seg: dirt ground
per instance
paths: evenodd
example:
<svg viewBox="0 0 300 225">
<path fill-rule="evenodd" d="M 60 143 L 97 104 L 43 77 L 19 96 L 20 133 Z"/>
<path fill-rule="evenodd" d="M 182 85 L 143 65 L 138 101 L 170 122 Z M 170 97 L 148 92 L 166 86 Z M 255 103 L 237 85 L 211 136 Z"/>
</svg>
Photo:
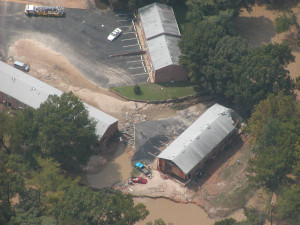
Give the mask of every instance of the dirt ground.
<svg viewBox="0 0 300 225">
<path fill-rule="evenodd" d="M 53 86 L 62 91 L 67 92 L 72 91 L 77 96 L 84 101 L 119 119 L 119 128 L 126 122 L 127 115 L 133 115 L 136 111 L 140 111 L 149 120 L 163 118 L 174 114 L 174 110 L 161 105 L 154 105 L 142 103 L 138 103 L 127 101 L 107 89 L 102 88 L 87 80 L 65 57 L 38 43 L 27 39 L 22 39 L 9 47 L 9 55 L 14 59 L 28 63 L 32 66 L 29 74 Z M 12 64 L 12 60 L 8 63 Z"/>
</svg>

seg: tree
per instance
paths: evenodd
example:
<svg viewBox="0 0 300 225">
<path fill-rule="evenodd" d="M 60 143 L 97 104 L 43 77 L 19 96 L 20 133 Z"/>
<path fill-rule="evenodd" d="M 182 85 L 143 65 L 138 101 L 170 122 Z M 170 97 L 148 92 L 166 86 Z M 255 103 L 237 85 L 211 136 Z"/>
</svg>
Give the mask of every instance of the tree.
<svg viewBox="0 0 300 225">
<path fill-rule="evenodd" d="M 287 221 L 289 225 L 290 224 L 299 224 L 300 222 L 300 213 L 299 215 L 300 209 L 300 186 L 295 184 L 291 186 L 290 187 L 286 186 L 283 188 L 279 197 L 278 204 L 276 211 L 277 215 L 282 219 Z"/>
<path fill-rule="evenodd" d="M 292 25 L 296 25 L 296 16 L 294 14 L 290 14 L 285 13 L 278 15 L 275 19 L 275 27 L 276 33 L 282 33 L 289 30 Z"/>
<path fill-rule="evenodd" d="M 258 105 L 255 106 L 254 111 L 251 116 L 248 122 L 247 121 L 247 126 L 245 130 L 250 134 L 254 141 L 262 135 L 262 128 L 266 123 L 269 118 L 273 118 L 285 122 L 293 120 L 298 117 L 296 109 L 296 102 L 294 96 L 288 95 L 284 95 L 281 91 L 278 95 L 270 94 L 266 99 L 261 101 Z"/>
<path fill-rule="evenodd" d="M 197 82 L 201 81 L 203 75 L 201 71 L 202 66 L 206 64 L 207 59 L 211 50 L 214 49 L 219 40 L 226 34 L 225 29 L 223 25 L 221 25 L 221 21 L 206 20 L 196 24 L 187 24 L 184 29 L 181 40 L 179 44 L 182 54 L 180 57 L 180 64 L 184 67 L 188 74 L 191 80 Z"/>
<path fill-rule="evenodd" d="M 246 40 L 240 37 L 234 37 L 226 36 L 218 41 L 214 50 L 209 52 L 207 62 L 201 69 L 203 75 L 200 84 L 203 88 L 207 89 L 211 94 L 222 97 L 227 89 L 227 83 L 233 80 L 233 72 L 236 64 L 240 64 L 242 60 L 248 53 L 248 48 Z"/>
<path fill-rule="evenodd" d="M 81 101 L 71 93 L 65 93 L 60 97 L 55 95 L 48 98 L 46 102 L 44 102 L 36 112 L 35 122 L 37 122 L 39 131 L 38 134 L 37 141 L 43 155 L 55 158 L 65 169 L 79 169 L 81 165 L 85 165 L 87 162 L 91 153 L 92 153 L 91 146 L 97 142 L 97 138 L 95 134 L 95 121 L 88 118 L 88 112 Z"/>
<path fill-rule="evenodd" d="M 24 188 L 24 182 L 21 165 L 19 157 L 12 155 L 8 155 L 0 151 L 0 224 L 6 224 L 10 219 L 13 214 L 11 207 L 11 200 L 15 195 L 23 192 Z"/>
<path fill-rule="evenodd" d="M 274 57 L 273 54 L 273 50 L 286 53 L 288 50 L 278 49 L 278 45 L 269 44 L 269 46 L 261 48 L 254 50 L 244 57 L 240 65 L 237 65 L 234 72 L 232 81 L 228 81 L 228 88 L 225 92 L 225 96 L 230 99 L 242 109 L 245 115 L 249 114 L 253 106 L 259 103 L 259 101 L 265 99 L 269 94 L 273 93 L 277 94 L 281 91 L 285 94 L 292 95 L 294 88 L 294 84 L 289 75 L 289 71 L 285 69 L 285 62 L 289 62 L 293 55 L 289 54 L 286 54 Z M 279 47 L 289 48 L 287 45 Z"/>
<path fill-rule="evenodd" d="M 188 18 L 193 22 L 198 22 L 204 18 L 204 17 L 218 15 L 221 11 L 232 10 L 233 10 L 233 14 L 231 15 L 237 16 L 239 12 L 242 8 L 246 8 L 248 10 L 246 11 L 251 11 L 251 6 L 253 6 L 255 2 L 254 0 L 213 0 L 215 1 L 207 0 L 187 0 L 186 5 L 187 5 L 189 10 L 188 14 Z"/>
<path fill-rule="evenodd" d="M 235 219 L 231 218 L 226 218 L 222 220 L 220 220 L 215 222 L 214 225 L 235 225 L 237 221 Z"/>
<path fill-rule="evenodd" d="M 287 179 L 287 175 L 293 171 L 293 167 L 297 162 L 297 158 L 295 158 L 295 149 L 297 144 L 300 140 L 300 134 L 299 129 L 300 127 L 298 123 L 288 122 L 284 123 L 276 119 L 269 118 L 266 122 L 262 129 L 261 136 L 257 138 L 255 150 L 255 157 L 249 162 L 250 166 L 249 171 L 252 173 L 249 178 L 252 183 L 262 186 L 268 189 L 273 192 L 279 188 Z"/>
<path fill-rule="evenodd" d="M 154 223 L 152 222 L 147 222 L 146 225 L 167 225 L 163 220 L 164 219 L 158 218 L 160 219 L 155 219 Z M 168 225 L 173 225 L 172 224 L 172 223 L 168 223 Z"/>
</svg>

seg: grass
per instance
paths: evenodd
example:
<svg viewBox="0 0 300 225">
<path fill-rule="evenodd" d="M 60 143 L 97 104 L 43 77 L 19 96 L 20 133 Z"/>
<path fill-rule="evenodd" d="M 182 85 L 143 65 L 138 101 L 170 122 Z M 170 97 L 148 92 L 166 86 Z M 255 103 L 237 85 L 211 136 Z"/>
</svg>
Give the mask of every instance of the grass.
<svg viewBox="0 0 300 225">
<path fill-rule="evenodd" d="M 200 93 L 200 89 L 196 86 L 193 84 L 189 82 L 173 82 L 175 83 L 153 84 L 145 84 L 139 85 L 140 89 L 140 94 L 135 94 L 134 90 L 134 86 L 126 86 L 110 88 L 113 90 L 117 92 L 123 96 L 129 99 L 136 100 L 145 100 L 150 101 L 165 100 L 183 97 Z"/>
<path fill-rule="evenodd" d="M 238 182 L 237 183 L 234 188 L 233 186 L 230 191 L 221 194 L 215 197 L 215 198 L 212 203 L 216 206 L 226 208 L 227 210 L 226 214 L 229 214 L 234 211 L 245 206 L 245 205 L 251 196 L 255 193 L 256 189 L 254 186 L 250 185 L 248 181 L 247 180 L 243 180 Z"/>
</svg>

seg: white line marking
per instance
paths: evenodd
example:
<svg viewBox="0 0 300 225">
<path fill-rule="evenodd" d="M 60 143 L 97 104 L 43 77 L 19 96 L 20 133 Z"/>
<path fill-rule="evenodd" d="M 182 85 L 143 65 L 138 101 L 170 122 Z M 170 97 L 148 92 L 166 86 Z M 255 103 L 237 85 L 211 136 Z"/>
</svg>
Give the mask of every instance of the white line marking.
<svg viewBox="0 0 300 225">
<path fill-rule="evenodd" d="M 128 26 L 121 26 L 118 28 L 121 28 L 132 27 L 132 25 Z"/>
<path fill-rule="evenodd" d="M 136 61 L 127 61 L 127 63 L 133 63 L 138 62 L 142 62 L 142 60 L 138 60 Z"/>
<path fill-rule="evenodd" d="M 125 14 L 117 14 L 114 16 L 118 16 L 129 15 L 135 15 L 132 13 L 127 13 Z"/>
<path fill-rule="evenodd" d="M 136 32 L 125 32 L 127 33 L 122 33 L 125 34 L 131 34 Z"/>
<path fill-rule="evenodd" d="M 123 41 L 136 40 L 138 38 L 132 38 L 128 39 L 124 39 L 120 41 Z"/>
<path fill-rule="evenodd" d="M 143 67 L 145 72 L 147 72 L 143 61 L 142 63 Z"/>
<path fill-rule="evenodd" d="M 127 22 L 132 20 L 130 19 L 126 19 L 128 20 L 117 20 L 117 22 Z"/>
<path fill-rule="evenodd" d="M 128 69 L 139 69 L 144 67 L 131 67 Z"/>
<path fill-rule="evenodd" d="M 148 74 L 146 73 L 142 73 L 140 74 L 134 74 L 130 76 L 140 76 Z"/>
<path fill-rule="evenodd" d="M 122 46 L 125 48 L 135 46 L 139 44 L 135 44 L 133 45 Z"/>
</svg>

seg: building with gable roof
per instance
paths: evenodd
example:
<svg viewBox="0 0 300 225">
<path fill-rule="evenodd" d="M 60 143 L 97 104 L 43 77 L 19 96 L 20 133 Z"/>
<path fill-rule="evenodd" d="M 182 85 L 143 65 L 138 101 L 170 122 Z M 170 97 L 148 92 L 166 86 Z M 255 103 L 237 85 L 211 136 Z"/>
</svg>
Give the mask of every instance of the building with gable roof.
<svg viewBox="0 0 300 225">
<path fill-rule="evenodd" d="M 178 45 L 181 35 L 176 20 L 172 7 L 162 4 L 154 3 L 138 9 L 139 19 L 139 25 L 142 37 L 145 44 L 147 54 L 147 58 L 150 68 L 150 80 L 155 83 L 175 81 L 182 81 L 187 79 L 186 74 L 182 67 L 179 64 L 179 56 L 182 55 Z"/>
<path fill-rule="evenodd" d="M 195 176 L 201 169 L 206 161 L 214 157 L 217 153 L 223 149 L 226 144 L 230 141 L 236 132 L 236 127 L 238 123 L 238 118 L 234 111 L 218 104 L 215 104 L 204 113 L 188 128 L 162 152 L 158 156 L 158 169 L 162 172 L 174 175 L 184 180 L 187 180 Z"/>
<path fill-rule="evenodd" d="M 5 63 L 0 61 L 0 102 L 9 107 L 18 108 L 23 108 L 29 106 L 35 109 L 39 108 L 41 104 L 47 100 L 50 95 L 54 95 L 61 96 L 63 92 L 33 77 Z M 100 143 L 104 141 L 114 135 L 118 128 L 118 120 L 115 118 L 85 103 L 83 104 L 89 113 L 90 118 L 94 118 L 96 122 L 96 134 L 98 135 Z"/>
</svg>

